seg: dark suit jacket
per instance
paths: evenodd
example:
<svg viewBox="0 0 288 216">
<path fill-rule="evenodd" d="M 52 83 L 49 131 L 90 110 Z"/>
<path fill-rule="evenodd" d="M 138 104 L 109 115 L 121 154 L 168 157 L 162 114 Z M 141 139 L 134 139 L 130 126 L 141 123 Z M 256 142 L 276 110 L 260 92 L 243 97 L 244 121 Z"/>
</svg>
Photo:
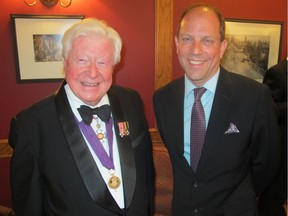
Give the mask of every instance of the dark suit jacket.
<svg viewBox="0 0 288 216">
<path fill-rule="evenodd" d="M 154 107 L 158 128 L 162 138 L 169 152 L 173 168 L 174 180 L 172 211 L 174 216 L 189 216 L 193 215 L 210 216 L 230 216 L 234 215 L 249 216 L 256 215 L 256 197 L 274 176 L 278 168 L 279 158 L 279 132 L 276 117 L 275 108 L 267 87 L 250 79 L 228 72 L 223 68 L 221 68 L 205 139 L 203 149 L 196 173 L 194 173 L 183 155 L 184 150 L 183 131 L 184 77 L 179 79 L 158 90 L 154 96 Z M 225 134 L 231 122 L 241 131 L 237 133 Z"/>
<path fill-rule="evenodd" d="M 93 216 L 97 215 L 106 216 L 119 215 L 136 216 L 147 216 L 152 214 L 154 178 L 152 158 L 152 147 L 140 97 L 136 92 L 113 85 L 108 92 L 109 101 L 111 106 L 115 130 L 119 151 L 123 180 L 126 210 L 121 210 L 116 203 L 107 188 L 81 133 L 69 104 L 64 88 L 64 83 L 57 93 L 47 98 L 25 110 L 12 119 L 9 138 L 9 142 L 14 150 L 11 162 L 11 183 L 13 207 L 17 216 Z M 130 134 L 121 138 L 119 135 L 118 122 L 128 121 Z"/>
<path fill-rule="evenodd" d="M 263 81 L 264 84 L 268 85 L 272 92 L 272 94 L 273 98 L 277 105 L 280 111 L 280 121 L 281 127 L 284 127 L 286 134 L 287 136 L 287 59 L 283 59 L 279 64 L 275 65 L 266 71 Z"/>
</svg>

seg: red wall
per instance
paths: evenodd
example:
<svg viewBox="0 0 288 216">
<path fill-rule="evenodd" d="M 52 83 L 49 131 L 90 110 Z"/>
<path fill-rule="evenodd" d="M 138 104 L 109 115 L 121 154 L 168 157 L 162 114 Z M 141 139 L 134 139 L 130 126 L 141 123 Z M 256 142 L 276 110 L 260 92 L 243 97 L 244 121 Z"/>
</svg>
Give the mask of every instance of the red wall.
<svg viewBox="0 0 288 216">
<path fill-rule="evenodd" d="M 144 101 L 148 120 L 150 125 L 154 124 L 152 105 L 152 96 L 154 88 L 154 0 L 148 0 L 143 1 L 127 0 L 123 1 L 115 0 L 73 0 L 71 6 L 67 8 L 63 8 L 58 4 L 50 8 L 46 7 L 39 2 L 33 7 L 29 7 L 21 0 L 11 0 L 7 1 L 0 1 L 0 6 L 1 10 L 0 17 L 0 63 L 1 67 L 0 72 L 0 99 L 2 104 L 0 108 L 0 117 L 1 121 L 0 128 L 0 139 L 5 139 L 8 137 L 9 127 L 11 117 L 27 106 L 37 101 L 56 90 L 60 83 L 27 83 L 23 84 L 16 83 L 16 78 L 14 54 L 10 18 L 10 14 L 14 14 L 69 15 L 85 15 L 86 18 L 92 16 L 105 20 L 118 31 L 122 38 L 124 46 L 121 64 L 117 68 L 115 78 L 115 83 L 125 86 L 131 87 L 139 91 Z M 33 0 L 27 0 L 29 3 Z"/>
<path fill-rule="evenodd" d="M 241 19 L 262 20 L 276 21 L 280 21 L 284 22 L 283 28 L 282 41 L 282 46 L 280 59 L 283 59 L 287 57 L 287 0 L 269 0 L 265 1 L 261 0 L 242 0 L 238 1 L 224 0 L 209 0 L 209 2 L 213 4 L 221 10 L 225 18 Z M 174 35 L 179 21 L 179 18 L 184 8 L 188 7 L 194 1 L 190 0 L 174 0 Z M 175 53 L 175 43 L 174 46 L 174 50 L 173 65 L 174 77 L 182 76 L 183 72 L 180 65 L 179 65 L 177 57 Z"/>
<path fill-rule="evenodd" d="M 13 0 L 5 1 L 1 0 L 0 5 L 1 10 L 0 17 L 0 63 L 1 67 L 0 72 L 0 99 L 2 103 L 0 107 L 0 139 L 6 139 L 8 136 L 10 118 L 24 108 L 56 90 L 60 83 L 30 83 L 22 84 L 16 83 L 16 78 L 14 54 L 10 18 L 10 14 L 18 14 L 69 15 L 84 15 L 87 17 L 93 16 L 105 20 L 119 32 L 123 40 L 124 46 L 122 61 L 115 72 L 115 83 L 133 88 L 139 91 L 144 101 L 146 110 L 146 114 L 150 127 L 155 127 L 152 105 L 152 96 L 154 88 L 154 23 L 154 0 L 73 0 L 72 5 L 65 9 L 58 4 L 50 8 L 48 8 L 39 3 L 32 7 L 27 6 L 22 0 Z M 223 0 L 211 0 L 209 1 L 221 9 L 225 16 L 230 18 L 262 20 L 285 21 L 282 48 L 281 59 L 287 55 L 287 4 L 286 0 L 269 1 L 255 0 L 243 0 L 239 1 Z M 184 0 L 174 0 L 174 18 L 173 23 L 175 32 L 179 17 L 183 9 L 194 1 Z M 179 76 L 183 74 L 178 62 L 176 55 L 174 55 L 173 62 L 174 76 Z"/>
</svg>

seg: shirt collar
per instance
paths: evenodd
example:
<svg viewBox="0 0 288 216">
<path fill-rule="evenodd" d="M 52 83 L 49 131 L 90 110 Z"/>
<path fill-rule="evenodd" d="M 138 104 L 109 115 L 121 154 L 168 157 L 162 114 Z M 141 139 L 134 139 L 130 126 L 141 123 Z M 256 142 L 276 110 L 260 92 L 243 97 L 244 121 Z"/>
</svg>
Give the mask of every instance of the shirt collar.
<svg viewBox="0 0 288 216">
<path fill-rule="evenodd" d="M 214 94 L 215 94 L 217 84 L 220 72 L 220 67 L 213 77 L 206 82 L 202 87 L 204 87 L 209 91 Z M 197 86 L 194 85 L 188 78 L 186 74 L 185 74 L 184 78 L 185 86 L 185 97 L 187 97 Z"/>
</svg>

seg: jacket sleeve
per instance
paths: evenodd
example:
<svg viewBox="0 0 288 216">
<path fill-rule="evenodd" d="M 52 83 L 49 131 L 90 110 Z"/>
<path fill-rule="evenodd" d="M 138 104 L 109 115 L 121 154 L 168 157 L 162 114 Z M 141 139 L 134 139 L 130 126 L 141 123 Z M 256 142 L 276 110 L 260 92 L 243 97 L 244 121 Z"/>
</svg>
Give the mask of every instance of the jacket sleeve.
<svg viewBox="0 0 288 216">
<path fill-rule="evenodd" d="M 13 209 L 17 216 L 34 216 L 45 215 L 43 211 L 42 203 L 43 195 L 40 172 L 39 171 L 38 162 L 33 149 L 31 143 L 29 143 L 29 139 L 25 134 L 25 126 L 20 124 L 20 122 L 15 118 L 13 118 L 10 125 L 9 142 L 10 145 L 13 149 L 13 154 L 11 159 L 10 170 L 10 181 L 12 197 L 12 201 Z"/>
<path fill-rule="evenodd" d="M 276 175 L 279 169 L 280 165 L 280 131 L 279 126 L 277 120 L 279 114 L 270 94 L 268 87 L 263 85 L 264 86 L 259 99 L 258 107 L 256 111 L 256 115 L 255 124 L 253 128 L 252 135 L 252 172 L 255 190 L 258 197 L 263 191 L 266 188 Z"/>
</svg>

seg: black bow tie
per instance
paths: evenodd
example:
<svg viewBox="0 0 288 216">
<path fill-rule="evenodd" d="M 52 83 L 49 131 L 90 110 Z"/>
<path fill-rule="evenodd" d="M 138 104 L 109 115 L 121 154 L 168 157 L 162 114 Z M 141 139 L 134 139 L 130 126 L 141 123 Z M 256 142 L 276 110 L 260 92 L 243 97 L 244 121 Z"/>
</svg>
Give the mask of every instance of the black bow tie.
<svg viewBox="0 0 288 216">
<path fill-rule="evenodd" d="M 77 109 L 82 119 L 86 125 L 90 125 L 92 121 L 93 117 L 94 113 L 95 114 L 104 122 L 108 122 L 110 118 L 111 112 L 110 106 L 107 104 L 105 105 L 100 106 L 102 107 L 97 107 L 93 109 L 87 106 L 83 105 L 79 106 L 81 107 Z"/>
</svg>

